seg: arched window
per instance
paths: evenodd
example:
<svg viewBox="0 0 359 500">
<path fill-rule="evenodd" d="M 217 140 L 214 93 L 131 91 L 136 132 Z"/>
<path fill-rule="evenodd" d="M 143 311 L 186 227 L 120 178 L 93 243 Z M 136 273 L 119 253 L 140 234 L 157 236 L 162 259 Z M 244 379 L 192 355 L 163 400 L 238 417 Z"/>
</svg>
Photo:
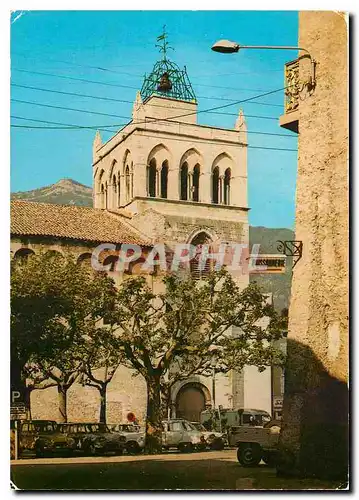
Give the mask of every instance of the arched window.
<svg viewBox="0 0 359 500">
<path fill-rule="evenodd" d="M 111 203 L 113 208 L 115 208 L 117 205 L 117 182 L 116 175 L 113 175 L 112 180 L 112 199 Z"/>
<path fill-rule="evenodd" d="M 155 197 L 156 195 L 156 160 L 152 159 L 147 169 L 147 195 L 150 197 Z"/>
<path fill-rule="evenodd" d="M 102 209 L 106 209 L 107 207 L 107 183 L 103 183 L 101 184 L 100 195 L 100 208 Z"/>
<path fill-rule="evenodd" d="M 187 200 L 188 198 L 188 165 L 185 161 L 181 167 L 180 174 L 180 199 L 183 200 Z"/>
<path fill-rule="evenodd" d="M 229 205 L 230 203 L 230 188 L 231 172 L 230 168 L 227 168 L 225 172 L 224 179 L 224 204 Z"/>
<path fill-rule="evenodd" d="M 130 201 L 131 186 L 131 182 L 129 166 L 127 164 L 125 172 L 125 178 L 126 196 L 126 200 L 127 202 Z"/>
<path fill-rule="evenodd" d="M 192 200 L 198 202 L 199 200 L 199 185 L 200 171 L 200 167 L 198 164 L 194 167 L 193 173 L 193 177 L 192 196 Z"/>
<path fill-rule="evenodd" d="M 102 169 L 98 176 L 96 180 L 96 208 L 104 209 L 105 197 L 104 176 L 104 170 Z"/>
<path fill-rule="evenodd" d="M 215 167 L 212 172 L 212 203 L 217 204 L 218 204 L 219 200 L 219 168 L 217 167 Z"/>
<path fill-rule="evenodd" d="M 117 186 L 117 206 L 120 207 L 121 205 L 121 197 L 120 186 L 121 188 L 120 181 L 120 173 L 118 173 Z"/>
<path fill-rule="evenodd" d="M 162 164 L 161 175 L 161 198 L 167 198 L 167 193 L 168 173 L 168 163 L 166 159 Z"/>
<path fill-rule="evenodd" d="M 134 175 L 133 170 L 133 160 L 131 163 L 131 175 L 130 173 L 131 177 L 130 184 L 131 185 L 130 192 L 131 199 L 133 199 L 134 195 L 133 178 Z"/>
<path fill-rule="evenodd" d="M 79 256 L 77 260 L 77 264 L 84 267 L 84 268 L 93 271 L 91 259 L 92 257 L 91 253 L 84 253 Z"/>
<path fill-rule="evenodd" d="M 210 236 L 205 232 L 201 232 L 194 237 L 190 243 L 196 247 L 196 254 L 194 258 L 190 261 L 190 269 L 192 278 L 197 280 L 204 279 L 208 276 L 211 271 L 213 267 L 213 259 L 207 259 L 204 263 L 202 257 L 203 245 L 209 246 L 211 244 L 212 240 Z M 213 253 L 213 250 L 209 247 L 207 255 Z"/>
<path fill-rule="evenodd" d="M 18 249 L 14 255 L 14 259 L 26 259 L 31 256 L 36 254 L 35 253 L 33 250 L 26 248 L 20 248 L 19 251 Z"/>
</svg>

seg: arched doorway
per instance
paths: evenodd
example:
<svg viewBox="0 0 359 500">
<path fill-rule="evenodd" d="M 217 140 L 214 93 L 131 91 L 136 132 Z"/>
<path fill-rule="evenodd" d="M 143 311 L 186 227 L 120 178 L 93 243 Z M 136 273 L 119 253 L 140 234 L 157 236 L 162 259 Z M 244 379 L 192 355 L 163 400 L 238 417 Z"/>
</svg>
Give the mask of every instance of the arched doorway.
<svg viewBox="0 0 359 500">
<path fill-rule="evenodd" d="M 207 400 L 205 392 L 203 389 L 207 389 L 201 384 L 197 383 L 188 383 L 180 389 L 177 395 L 176 400 L 176 418 L 183 418 L 190 421 L 200 421 L 200 415 L 202 411 L 206 409 L 206 400 Z"/>
</svg>

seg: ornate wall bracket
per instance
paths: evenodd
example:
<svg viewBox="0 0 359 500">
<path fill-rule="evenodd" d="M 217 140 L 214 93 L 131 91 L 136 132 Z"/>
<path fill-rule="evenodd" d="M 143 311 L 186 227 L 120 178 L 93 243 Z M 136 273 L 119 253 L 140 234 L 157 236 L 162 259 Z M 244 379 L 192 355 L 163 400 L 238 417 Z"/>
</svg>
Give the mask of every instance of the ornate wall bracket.
<svg viewBox="0 0 359 500">
<path fill-rule="evenodd" d="M 286 88 L 285 93 L 285 113 L 289 113 L 298 109 L 302 93 L 305 89 L 309 93 L 313 93 L 316 83 L 315 71 L 316 63 L 313 59 L 310 60 L 311 68 L 311 74 L 306 82 L 299 79 L 299 59 L 296 60 L 286 63 L 285 68 L 285 84 Z"/>
<path fill-rule="evenodd" d="M 277 240 L 279 244 L 277 247 L 278 252 L 285 254 L 284 255 L 293 257 L 293 263 L 292 268 L 293 270 L 295 266 L 302 256 L 303 244 L 303 242 L 298 240 L 287 240 L 285 241 Z"/>
</svg>

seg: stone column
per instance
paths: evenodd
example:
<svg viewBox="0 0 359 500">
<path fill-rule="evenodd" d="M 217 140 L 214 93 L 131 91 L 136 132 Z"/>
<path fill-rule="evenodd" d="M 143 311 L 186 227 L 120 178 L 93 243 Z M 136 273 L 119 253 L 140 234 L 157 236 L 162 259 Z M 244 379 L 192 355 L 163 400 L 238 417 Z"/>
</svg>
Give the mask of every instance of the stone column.
<svg viewBox="0 0 359 500">
<path fill-rule="evenodd" d="M 219 204 L 223 204 L 224 202 L 223 196 L 224 190 L 224 177 L 222 174 L 219 178 L 219 189 L 218 202 Z"/>
<path fill-rule="evenodd" d="M 187 199 L 190 201 L 194 200 L 193 199 L 193 172 L 189 172 L 188 175 L 187 180 Z"/>
<path fill-rule="evenodd" d="M 156 184 L 155 195 L 156 197 L 160 197 L 160 188 L 161 190 L 160 181 L 160 170 L 158 169 L 156 169 Z"/>
</svg>

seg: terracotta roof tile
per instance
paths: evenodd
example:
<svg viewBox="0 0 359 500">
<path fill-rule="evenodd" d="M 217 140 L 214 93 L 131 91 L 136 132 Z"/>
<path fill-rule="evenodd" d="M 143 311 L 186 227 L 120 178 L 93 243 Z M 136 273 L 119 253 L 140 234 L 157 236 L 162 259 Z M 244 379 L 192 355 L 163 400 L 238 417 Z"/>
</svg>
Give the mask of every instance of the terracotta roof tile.
<svg viewBox="0 0 359 500">
<path fill-rule="evenodd" d="M 143 236 L 122 216 L 113 214 L 103 210 L 86 207 L 82 207 L 70 205 L 61 205 L 33 202 L 14 200 L 11 204 L 11 234 L 18 235 L 31 235 L 48 236 L 98 242 L 121 243 L 132 243 L 150 247 L 150 241 Z"/>
</svg>

